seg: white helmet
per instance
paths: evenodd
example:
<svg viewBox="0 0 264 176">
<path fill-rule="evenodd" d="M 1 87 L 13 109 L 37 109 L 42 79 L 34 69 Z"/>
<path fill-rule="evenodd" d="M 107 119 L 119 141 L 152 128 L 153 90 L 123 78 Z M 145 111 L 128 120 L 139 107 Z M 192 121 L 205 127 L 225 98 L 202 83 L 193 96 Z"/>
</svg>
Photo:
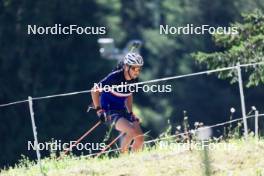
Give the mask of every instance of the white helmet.
<svg viewBox="0 0 264 176">
<path fill-rule="evenodd" d="M 127 54 L 126 54 L 124 58 L 124 64 L 126 64 L 130 66 L 143 66 L 144 62 L 142 56 L 140 54 L 131 52 Z"/>
</svg>

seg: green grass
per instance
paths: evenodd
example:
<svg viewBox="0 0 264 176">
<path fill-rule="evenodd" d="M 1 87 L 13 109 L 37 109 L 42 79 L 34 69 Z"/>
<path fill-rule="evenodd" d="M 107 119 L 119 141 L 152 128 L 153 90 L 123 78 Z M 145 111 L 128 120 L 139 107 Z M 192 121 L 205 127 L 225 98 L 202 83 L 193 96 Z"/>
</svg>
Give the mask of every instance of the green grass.
<svg viewBox="0 0 264 176">
<path fill-rule="evenodd" d="M 159 142 L 156 147 L 148 148 L 141 152 L 121 155 L 119 157 L 111 158 L 106 157 L 98 158 L 91 158 L 68 156 L 58 161 L 54 158 L 47 158 L 42 160 L 43 169 L 47 176 L 85 176 L 89 175 L 122 176 L 156 176 L 154 175 L 177 176 L 183 175 L 190 176 L 200 176 L 204 175 L 204 166 L 202 163 L 203 154 L 202 150 L 194 149 L 191 151 L 182 148 L 178 149 L 179 145 L 171 144 L 167 147 L 161 147 Z M 210 163 L 212 175 L 234 176 L 238 175 L 249 176 L 264 176 L 264 140 L 255 141 L 253 138 L 246 141 L 240 139 L 236 139 L 228 141 L 230 142 L 215 143 L 214 149 L 209 150 Z M 40 175 L 38 165 L 25 159 L 21 163 L 13 168 L 9 168 L 0 172 L 0 176 L 33 176 Z M 228 144 L 229 150 L 223 146 Z"/>
</svg>

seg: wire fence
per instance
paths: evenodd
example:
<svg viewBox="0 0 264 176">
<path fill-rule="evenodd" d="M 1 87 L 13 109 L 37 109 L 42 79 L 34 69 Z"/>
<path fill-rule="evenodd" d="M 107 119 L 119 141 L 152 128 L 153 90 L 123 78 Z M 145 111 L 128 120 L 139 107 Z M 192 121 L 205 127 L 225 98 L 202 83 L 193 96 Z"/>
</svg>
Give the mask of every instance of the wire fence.
<svg viewBox="0 0 264 176">
<path fill-rule="evenodd" d="M 121 87 L 137 85 L 140 85 L 153 83 L 171 80 L 183 78 L 188 77 L 196 76 L 200 75 L 207 74 L 224 71 L 235 69 L 238 67 L 238 66 L 231 66 L 232 67 L 218 68 L 220 69 L 209 70 L 193 73 L 180 75 L 168 77 L 161 78 L 145 81 L 140 82 L 131 84 L 117 86 L 118 88 Z M 87 90 L 85 90 L 72 92 L 66 93 L 49 95 L 45 96 L 36 97 L 32 97 L 32 100 L 40 100 L 54 98 L 58 97 L 69 96 L 86 93 L 89 93 L 93 90 L 91 89 Z M 28 99 L 24 99 L 26 100 L 21 100 L 3 104 L 0 105 L 0 107 L 4 107 L 17 104 L 23 103 L 27 103 L 28 101 Z M 240 68 L 241 67 L 246 67 L 260 65 L 264 64 L 264 62 L 259 62 L 257 63 L 243 64 L 239 65 Z"/>
<path fill-rule="evenodd" d="M 199 131 L 199 128 L 197 129 L 186 132 L 176 134 L 164 137 L 151 140 L 147 141 L 144 142 L 144 145 L 151 143 L 152 143 L 173 138 L 184 135 L 191 133 L 194 133 Z M 244 118 L 240 118 L 232 120 L 231 120 L 220 123 L 219 123 L 209 126 L 201 127 L 204 129 L 210 129 L 216 127 L 223 126 L 227 124 L 233 123 L 238 121 L 242 121 L 243 119 Z M 115 148 L 117 149 L 113 149 L 106 151 L 102 152 L 102 154 L 106 154 L 107 153 L 119 151 L 122 149 L 120 148 Z M 86 155 L 83 157 L 88 157 L 95 156 L 100 153 L 98 152 L 99 153 L 88 154 L 90 155 Z M 247 120 L 248 119 L 256 116 L 254 115 L 249 115 L 251 116 L 247 116 Z M 264 113 L 262 114 L 258 114 L 258 117 L 264 117 Z"/>
</svg>

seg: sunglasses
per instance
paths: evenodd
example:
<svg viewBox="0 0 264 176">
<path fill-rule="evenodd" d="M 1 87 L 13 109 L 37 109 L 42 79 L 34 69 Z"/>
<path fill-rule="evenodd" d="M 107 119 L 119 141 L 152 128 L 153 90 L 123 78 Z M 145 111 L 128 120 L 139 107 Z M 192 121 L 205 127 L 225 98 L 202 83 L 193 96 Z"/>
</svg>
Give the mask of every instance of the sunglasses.
<svg viewBox="0 0 264 176">
<path fill-rule="evenodd" d="M 140 72 L 142 69 L 142 67 L 139 67 L 131 66 L 130 69 L 135 72 Z"/>
</svg>

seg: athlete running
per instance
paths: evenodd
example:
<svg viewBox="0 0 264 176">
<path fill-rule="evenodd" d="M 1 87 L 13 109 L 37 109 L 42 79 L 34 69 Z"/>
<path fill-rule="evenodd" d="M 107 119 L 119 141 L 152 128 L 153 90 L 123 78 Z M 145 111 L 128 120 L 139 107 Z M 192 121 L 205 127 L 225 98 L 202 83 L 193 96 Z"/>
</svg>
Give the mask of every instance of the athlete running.
<svg viewBox="0 0 264 176">
<path fill-rule="evenodd" d="M 112 88 L 109 90 L 98 90 L 98 88 L 94 87 L 91 94 L 94 106 L 96 110 L 98 116 L 102 122 L 109 121 L 114 124 L 115 128 L 119 131 L 125 134 L 121 144 L 121 152 L 127 152 L 132 141 L 133 141 L 132 148 L 133 152 L 142 149 L 144 140 L 143 134 L 141 129 L 139 120 L 134 114 L 132 110 L 133 98 L 132 92 L 127 89 L 120 90 L 116 88 Z M 138 82 L 138 78 L 143 65 L 143 58 L 139 54 L 130 52 L 124 57 L 123 62 L 123 66 L 119 69 L 112 72 L 99 82 L 98 85 L 102 84 L 100 85 L 103 87 L 108 86 L 114 86 L 121 85 L 130 84 Z"/>
</svg>

